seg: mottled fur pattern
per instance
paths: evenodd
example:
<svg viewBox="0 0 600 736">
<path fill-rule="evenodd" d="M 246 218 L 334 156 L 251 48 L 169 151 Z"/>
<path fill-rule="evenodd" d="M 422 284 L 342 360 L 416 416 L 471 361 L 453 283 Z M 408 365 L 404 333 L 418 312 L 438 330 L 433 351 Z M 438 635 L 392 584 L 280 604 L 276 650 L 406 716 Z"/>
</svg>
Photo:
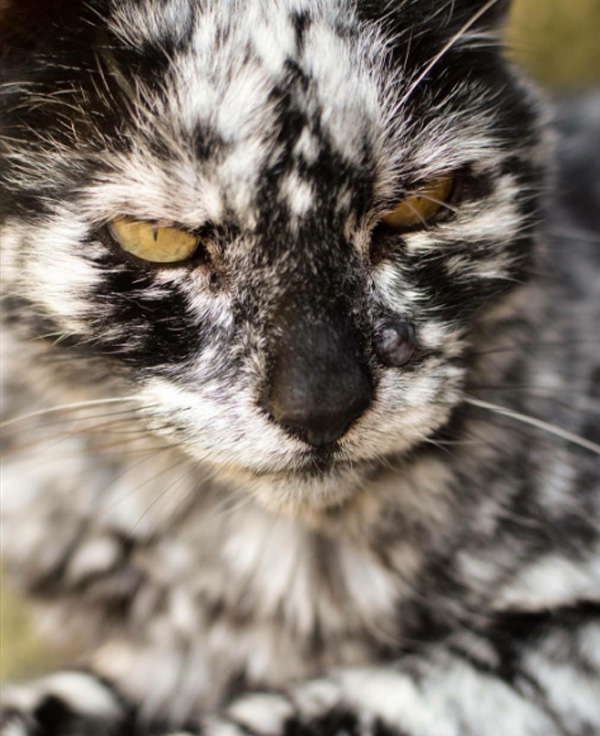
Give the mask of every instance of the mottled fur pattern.
<svg viewBox="0 0 600 736">
<path fill-rule="evenodd" d="M 500 48 L 504 3 L 480 0 L 372 2 L 344 0 L 80 0 L 39 4 L 40 19 L 51 5 L 52 29 L 24 37 L 7 6 L 4 23 L 9 32 L 2 58 L 0 205 L 6 460 L 3 469 L 2 545 L 7 572 L 39 602 L 46 631 L 78 640 L 87 669 L 57 674 L 3 694 L 2 736 L 148 734 L 417 736 L 597 736 L 600 732 L 600 516 L 599 409 L 600 231 L 591 183 L 600 173 L 587 152 L 597 149 L 600 100 L 586 101 L 564 122 L 572 141 L 552 168 L 552 142 L 537 94 L 503 60 Z M 314 447 L 264 409 L 282 351 L 305 344 L 320 384 L 335 394 L 344 378 L 314 331 L 327 335 L 333 352 L 352 342 L 352 358 L 366 367 L 374 392 L 368 408 L 332 446 Z M 189 263 L 161 268 L 135 262 L 120 253 L 106 225 L 121 215 L 184 227 L 202 235 L 202 256 Z M 450 173 L 461 183 L 451 205 L 436 222 L 395 235 L 381 225 L 382 214 L 423 182 Z M 386 365 L 376 350 L 378 330 L 391 319 L 414 326 L 416 352 L 402 368 Z"/>
</svg>

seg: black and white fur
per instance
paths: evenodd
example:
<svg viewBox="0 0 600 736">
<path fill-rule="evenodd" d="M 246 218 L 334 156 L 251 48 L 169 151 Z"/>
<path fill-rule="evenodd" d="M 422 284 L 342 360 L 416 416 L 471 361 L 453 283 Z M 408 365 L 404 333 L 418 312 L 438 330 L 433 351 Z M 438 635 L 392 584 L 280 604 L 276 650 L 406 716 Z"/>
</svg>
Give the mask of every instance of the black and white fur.
<svg viewBox="0 0 600 736">
<path fill-rule="evenodd" d="M 578 107 L 570 148 L 548 174 L 552 148 L 536 94 L 503 60 L 499 47 L 504 7 L 480 0 L 371 2 L 343 0 L 75 0 L 36 5 L 38 15 L 23 32 L 16 3 L 3 11 L 7 36 L 2 58 L 0 208 L 2 250 L 4 379 L 7 457 L 3 470 L 2 546 L 7 572 L 41 604 L 42 621 L 53 636 L 77 637 L 87 667 L 3 691 L 1 736 L 141 734 L 439 736 L 595 736 L 600 733 L 600 676 L 599 249 L 597 144 L 600 101 Z M 369 406 L 336 442 L 317 448 L 275 420 L 264 403 L 276 382 L 296 375 L 325 402 L 344 389 L 344 360 L 359 362 L 373 387 Z M 155 268 L 131 262 L 113 244 L 106 223 L 123 215 L 175 224 L 203 234 L 203 257 L 181 267 Z M 462 190 L 446 216 L 426 227 L 395 236 L 380 226 L 383 212 L 422 182 L 453 171 Z M 377 348 L 381 329 L 399 322 L 414 327 L 417 350 L 402 368 L 388 365 Z"/>
</svg>

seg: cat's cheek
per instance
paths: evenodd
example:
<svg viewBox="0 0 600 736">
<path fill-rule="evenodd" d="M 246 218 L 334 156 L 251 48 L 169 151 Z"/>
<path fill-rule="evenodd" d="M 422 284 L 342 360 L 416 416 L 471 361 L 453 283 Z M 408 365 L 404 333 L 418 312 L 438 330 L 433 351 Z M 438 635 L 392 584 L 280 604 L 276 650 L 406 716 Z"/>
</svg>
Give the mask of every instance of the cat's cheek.
<svg viewBox="0 0 600 736">
<path fill-rule="evenodd" d="M 190 456 L 217 469 L 237 469 L 260 473 L 285 472 L 297 465 L 299 456 L 305 448 L 301 442 L 286 435 L 257 408 L 251 390 L 231 384 L 225 391 L 220 380 L 209 381 L 195 390 L 185 388 L 168 379 L 154 378 L 145 383 L 140 394 L 141 403 L 146 406 L 151 426 L 155 426 L 158 433 L 174 437 L 181 448 Z"/>
<path fill-rule="evenodd" d="M 429 359 L 414 373 L 406 373 L 399 369 L 388 369 L 380 376 L 375 400 L 370 409 L 342 441 L 343 450 L 354 460 L 368 460 L 391 454 L 402 454 L 431 437 L 434 433 L 448 422 L 454 407 L 460 403 L 465 372 L 462 367 L 450 365 L 439 365 L 435 359 Z"/>
<path fill-rule="evenodd" d="M 63 329 L 75 332 L 85 331 L 86 318 L 90 311 L 90 296 L 101 283 L 102 273 L 90 260 L 80 257 L 87 245 L 88 227 L 73 218 L 72 214 L 68 213 L 34 226 L 7 221 L 1 232 L 3 251 L 2 260 L 3 282 L 7 292 L 25 290 L 29 300 L 40 305 Z"/>
</svg>

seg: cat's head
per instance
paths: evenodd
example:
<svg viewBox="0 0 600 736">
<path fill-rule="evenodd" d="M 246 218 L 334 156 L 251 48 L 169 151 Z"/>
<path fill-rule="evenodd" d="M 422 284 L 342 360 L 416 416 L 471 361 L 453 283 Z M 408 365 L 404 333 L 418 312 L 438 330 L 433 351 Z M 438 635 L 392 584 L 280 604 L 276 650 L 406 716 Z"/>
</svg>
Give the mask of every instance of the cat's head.
<svg viewBox="0 0 600 736">
<path fill-rule="evenodd" d="M 48 335 L 41 358 L 52 372 L 58 364 L 69 382 L 86 383 L 94 367 L 93 396 L 109 395 L 113 385 L 138 397 L 150 422 L 197 459 L 247 476 L 269 504 L 324 506 L 338 503 L 360 484 L 361 468 L 417 447 L 447 422 L 462 398 L 469 342 L 481 314 L 527 276 L 540 169 L 535 104 L 503 60 L 499 48 L 502 4 L 478 0 L 377 2 L 306 0 L 125 0 L 41 3 L 44 27 L 26 37 L 11 20 L 6 85 L 1 96 L 2 152 L 0 175 L 2 266 L 7 315 L 26 336 Z"/>
</svg>

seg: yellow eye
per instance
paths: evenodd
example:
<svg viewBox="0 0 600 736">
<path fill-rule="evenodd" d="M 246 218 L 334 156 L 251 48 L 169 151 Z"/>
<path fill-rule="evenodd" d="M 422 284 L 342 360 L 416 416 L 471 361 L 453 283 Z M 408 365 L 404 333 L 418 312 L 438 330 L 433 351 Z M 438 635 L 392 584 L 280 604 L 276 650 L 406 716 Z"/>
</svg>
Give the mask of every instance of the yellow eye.
<svg viewBox="0 0 600 736">
<path fill-rule="evenodd" d="M 124 217 L 113 220 L 110 224 L 110 229 L 114 237 L 122 248 L 127 252 L 143 260 L 155 263 L 172 263 L 182 261 L 191 256 L 197 248 L 200 241 L 199 237 L 188 232 L 172 227 L 161 227 L 152 222 L 138 221 L 131 218 Z"/>
<path fill-rule="evenodd" d="M 382 222 L 389 227 L 401 229 L 425 224 L 430 221 L 447 203 L 452 193 L 454 178 L 451 174 L 447 176 L 427 181 L 417 192 L 396 204 L 393 209 L 382 217 Z"/>
</svg>

